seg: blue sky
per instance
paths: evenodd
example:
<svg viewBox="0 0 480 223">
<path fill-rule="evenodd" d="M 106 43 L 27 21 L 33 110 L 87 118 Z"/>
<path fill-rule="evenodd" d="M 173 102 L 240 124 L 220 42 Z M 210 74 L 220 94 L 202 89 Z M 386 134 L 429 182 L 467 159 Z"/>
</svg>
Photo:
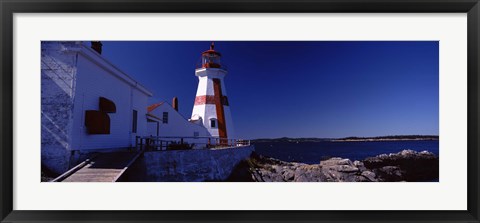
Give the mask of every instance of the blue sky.
<svg viewBox="0 0 480 223">
<path fill-rule="evenodd" d="M 439 135 L 439 54 L 437 41 L 258 41 L 215 41 L 215 49 L 222 53 L 222 60 L 228 67 L 229 74 L 224 78 L 236 132 L 239 138 L 310 137 L 323 137 L 374 136 L 414 134 L 428 134 Z M 199 59 L 201 53 L 209 48 L 211 42 L 201 41 L 133 41 L 129 42 L 111 41 L 103 41 L 103 56 L 137 80 L 154 93 L 151 103 L 162 101 L 170 102 L 175 95 L 179 98 L 180 112 L 186 119 L 191 116 L 198 80 L 194 73 L 195 66 Z"/>
</svg>

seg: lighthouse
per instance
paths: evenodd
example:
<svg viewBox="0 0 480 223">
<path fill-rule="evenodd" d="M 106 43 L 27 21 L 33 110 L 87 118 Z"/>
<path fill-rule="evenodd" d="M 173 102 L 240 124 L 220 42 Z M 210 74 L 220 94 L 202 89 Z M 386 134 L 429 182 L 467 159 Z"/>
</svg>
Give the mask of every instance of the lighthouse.
<svg viewBox="0 0 480 223">
<path fill-rule="evenodd" d="M 227 73 L 226 67 L 222 64 L 220 52 L 216 51 L 213 41 L 209 50 L 205 51 L 201 54 L 201 61 L 196 66 L 195 73 L 199 81 L 191 118 L 190 120 L 202 125 L 208 130 L 211 136 L 223 139 L 226 138 L 234 138 L 234 131 L 227 93 L 224 82 L 224 79 Z"/>
</svg>

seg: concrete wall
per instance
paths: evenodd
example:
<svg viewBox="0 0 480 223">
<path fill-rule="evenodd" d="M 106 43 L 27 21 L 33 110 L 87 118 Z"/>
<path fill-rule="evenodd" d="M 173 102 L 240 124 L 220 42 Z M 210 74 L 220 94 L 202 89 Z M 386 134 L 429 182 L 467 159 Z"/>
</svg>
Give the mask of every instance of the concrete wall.
<svg viewBox="0 0 480 223">
<path fill-rule="evenodd" d="M 235 148 L 214 150 L 192 150 L 170 151 L 157 151 L 145 152 L 143 157 L 139 158 L 135 164 L 130 168 L 126 174 L 125 181 L 160 182 L 191 182 L 214 181 L 221 181 L 228 178 L 237 164 L 242 160 L 248 158 L 254 150 L 254 146 L 248 146 Z"/>
</svg>

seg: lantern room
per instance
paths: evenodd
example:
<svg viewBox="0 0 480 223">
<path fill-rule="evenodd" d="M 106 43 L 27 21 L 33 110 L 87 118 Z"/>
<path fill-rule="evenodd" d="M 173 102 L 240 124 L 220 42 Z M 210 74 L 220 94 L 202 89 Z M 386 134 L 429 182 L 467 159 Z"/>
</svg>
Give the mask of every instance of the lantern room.
<svg viewBox="0 0 480 223">
<path fill-rule="evenodd" d="M 221 55 L 221 54 L 214 49 L 214 43 L 212 42 L 209 50 L 203 52 L 201 56 L 201 66 L 200 64 L 196 67 L 199 68 L 221 68 L 225 69 L 225 68 L 221 63 L 221 59 L 220 61 Z"/>
</svg>

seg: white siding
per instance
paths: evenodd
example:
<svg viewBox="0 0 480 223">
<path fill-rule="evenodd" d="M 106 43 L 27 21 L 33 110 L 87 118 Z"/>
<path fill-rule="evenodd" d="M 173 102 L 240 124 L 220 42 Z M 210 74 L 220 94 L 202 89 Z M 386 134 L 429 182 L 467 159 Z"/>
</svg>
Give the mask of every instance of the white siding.
<svg viewBox="0 0 480 223">
<path fill-rule="evenodd" d="M 147 136 L 157 136 L 157 122 L 148 122 L 147 125 Z"/>
<path fill-rule="evenodd" d="M 198 96 L 199 95 L 206 95 L 207 93 L 207 84 L 208 78 L 206 77 L 198 77 L 199 81 L 199 82 L 196 95 Z M 213 93 L 210 93 L 210 95 L 213 95 Z"/>
<path fill-rule="evenodd" d="M 135 136 L 146 136 L 148 135 L 147 128 L 147 120 L 146 113 L 147 115 L 148 98 L 145 94 L 139 91 L 139 90 L 132 87 L 132 113 L 134 108 L 138 113 L 137 120 L 137 132 L 131 136 L 132 144 L 133 146 L 135 143 Z M 133 114 L 129 116 L 133 118 Z M 130 126 L 132 125 L 131 123 Z"/>
<path fill-rule="evenodd" d="M 209 137 L 210 135 L 206 128 L 204 126 L 192 123 L 187 120 L 175 110 L 172 106 L 167 103 L 164 103 L 149 113 L 157 117 L 163 118 L 163 112 L 168 112 L 168 123 L 164 123 L 160 120 L 159 133 L 159 137 L 194 137 L 195 132 L 198 132 L 198 137 Z M 185 141 L 187 141 L 193 144 L 196 140 L 189 139 Z M 203 142 L 206 140 L 198 140 Z"/>
<path fill-rule="evenodd" d="M 132 130 L 132 117 L 133 109 L 138 110 L 137 135 L 146 135 L 146 110 L 148 97 L 145 93 L 141 93 L 129 84 L 117 77 L 97 63 L 79 53 L 77 68 L 77 78 L 76 95 L 74 105 L 74 121 L 73 128 L 74 140 L 72 144 L 72 149 L 77 150 L 96 149 L 119 148 L 132 146 L 133 139 Z M 116 113 L 110 113 L 110 134 L 100 135 L 91 135 L 87 133 L 84 123 L 85 115 L 85 110 L 98 110 L 99 106 L 99 97 L 104 97 L 114 102 L 116 106 Z"/>
<path fill-rule="evenodd" d="M 216 106 L 213 104 L 204 104 L 206 105 L 202 105 L 205 109 L 205 114 L 203 115 L 203 119 L 204 125 L 208 130 L 212 136 L 218 137 L 219 136 L 218 129 L 218 119 L 216 111 Z M 211 127 L 210 120 L 212 119 L 216 119 L 217 121 L 216 126 L 213 128 Z"/>
</svg>

